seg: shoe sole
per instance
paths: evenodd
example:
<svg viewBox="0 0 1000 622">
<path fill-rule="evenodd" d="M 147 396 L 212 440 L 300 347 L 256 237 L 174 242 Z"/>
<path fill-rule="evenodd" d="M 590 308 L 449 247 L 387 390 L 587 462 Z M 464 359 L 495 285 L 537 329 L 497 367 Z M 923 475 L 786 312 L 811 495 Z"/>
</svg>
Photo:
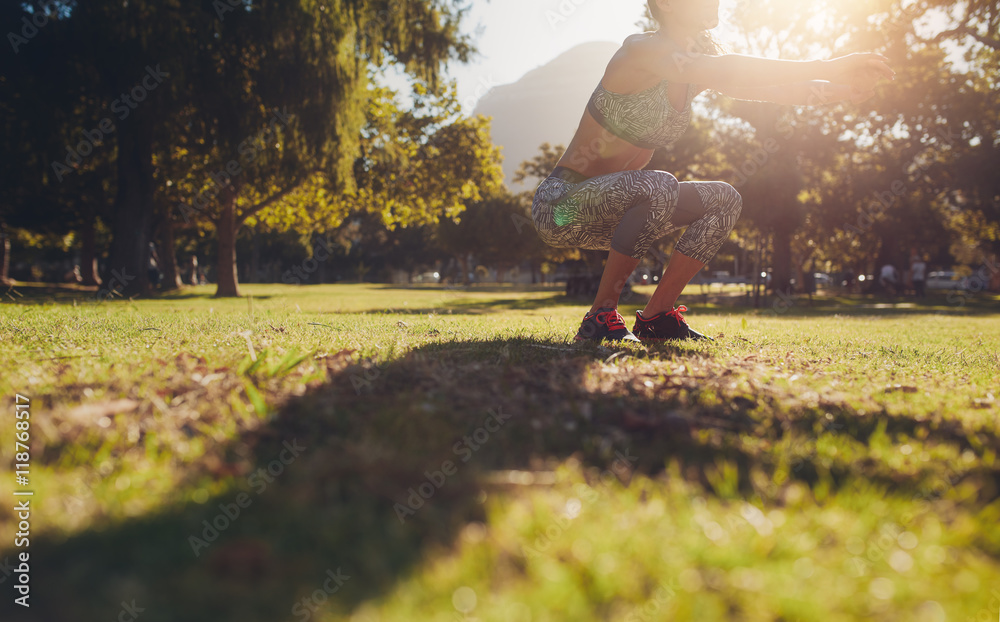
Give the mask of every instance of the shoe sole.
<svg viewBox="0 0 1000 622">
<path fill-rule="evenodd" d="M 651 337 L 647 338 L 637 337 L 642 342 L 658 342 L 681 341 L 715 341 L 712 337 L 705 336 L 699 337 L 677 337 L 661 338 Z"/>
<path fill-rule="evenodd" d="M 574 342 L 591 342 L 600 343 L 605 341 L 614 342 L 626 342 L 641 343 L 642 341 L 638 337 L 634 337 L 630 339 L 626 337 L 618 339 L 610 339 L 606 337 L 600 339 L 596 339 L 576 336 L 574 338 Z"/>
</svg>

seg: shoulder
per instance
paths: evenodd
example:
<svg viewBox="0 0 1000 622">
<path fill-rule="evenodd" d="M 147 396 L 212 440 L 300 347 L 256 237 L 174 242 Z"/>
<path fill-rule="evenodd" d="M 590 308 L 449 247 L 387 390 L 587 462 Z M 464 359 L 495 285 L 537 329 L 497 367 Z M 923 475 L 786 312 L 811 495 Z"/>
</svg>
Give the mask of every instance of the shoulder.
<svg viewBox="0 0 1000 622">
<path fill-rule="evenodd" d="M 658 31 L 644 33 L 627 38 L 619 53 L 628 64 L 647 73 L 672 82 L 681 82 L 694 83 L 698 80 L 697 76 L 705 69 L 704 65 L 709 56 L 699 52 L 687 50 Z"/>
<path fill-rule="evenodd" d="M 623 43 L 623 49 L 628 52 L 641 55 L 648 54 L 654 54 L 658 55 L 667 54 L 684 51 L 668 38 L 664 36 L 659 35 L 658 31 L 650 31 L 628 36 Z"/>
<path fill-rule="evenodd" d="M 635 42 L 640 40 L 647 39 L 655 35 L 656 32 L 648 31 L 646 32 L 633 34 L 626 37 L 623 43 L 623 46 L 628 45 Z"/>
</svg>

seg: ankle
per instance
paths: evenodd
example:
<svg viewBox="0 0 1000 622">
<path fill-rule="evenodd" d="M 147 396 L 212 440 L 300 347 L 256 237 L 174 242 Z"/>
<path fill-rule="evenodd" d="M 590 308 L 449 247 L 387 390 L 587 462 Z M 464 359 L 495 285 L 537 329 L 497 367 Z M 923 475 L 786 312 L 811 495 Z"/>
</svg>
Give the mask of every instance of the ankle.
<svg viewBox="0 0 1000 622">
<path fill-rule="evenodd" d="M 658 306 L 647 306 L 646 308 L 640 311 L 640 316 L 644 319 L 648 319 L 656 316 L 662 313 L 668 313 L 674 310 L 673 306 L 666 307 Z"/>
<path fill-rule="evenodd" d="M 599 306 L 596 302 L 587 313 L 589 314 L 594 313 L 600 310 L 617 310 L 617 305 L 613 304 L 604 304 Z"/>
</svg>

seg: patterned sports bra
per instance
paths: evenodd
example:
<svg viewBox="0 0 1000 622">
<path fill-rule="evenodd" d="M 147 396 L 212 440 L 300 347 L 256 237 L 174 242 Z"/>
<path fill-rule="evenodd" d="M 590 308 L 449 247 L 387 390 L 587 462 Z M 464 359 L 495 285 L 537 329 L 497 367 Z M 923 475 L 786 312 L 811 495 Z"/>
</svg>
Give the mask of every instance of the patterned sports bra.
<svg viewBox="0 0 1000 622">
<path fill-rule="evenodd" d="M 667 93 L 668 81 L 664 80 L 650 88 L 635 94 L 624 94 L 607 91 L 600 82 L 588 102 L 587 109 L 600 124 L 615 135 L 640 148 L 651 149 L 669 146 L 681 136 L 689 125 L 691 116 L 692 88 L 688 86 L 686 105 L 683 112 L 676 111 L 670 103 Z"/>
</svg>

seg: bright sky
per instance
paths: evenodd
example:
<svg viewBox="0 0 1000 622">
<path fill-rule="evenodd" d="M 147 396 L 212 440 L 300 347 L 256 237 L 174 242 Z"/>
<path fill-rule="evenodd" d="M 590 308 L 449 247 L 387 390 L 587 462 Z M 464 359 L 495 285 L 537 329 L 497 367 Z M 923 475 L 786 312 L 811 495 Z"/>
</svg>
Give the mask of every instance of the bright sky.
<svg viewBox="0 0 1000 622">
<path fill-rule="evenodd" d="M 472 7 L 465 19 L 467 33 L 475 33 L 477 24 L 484 27 L 480 35 L 473 38 L 481 54 L 468 65 L 454 62 L 449 65 L 448 74 L 457 80 L 459 98 L 466 112 L 471 113 L 478 99 L 494 86 L 514 82 L 530 70 L 544 64 L 578 44 L 595 41 L 608 41 L 620 43 L 629 35 L 640 31 L 636 24 L 642 17 L 645 0 L 472 0 Z M 386 79 L 388 86 L 403 88 L 407 83 L 403 78 Z"/>
<path fill-rule="evenodd" d="M 485 28 L 477 43 L 482 55 L 475 64 L 464 66 L 458 63 L 448 69 L 458 81 L 460 101 L 469 113 L 479 98 L 492 86 L 515 81 L 532 69 L 544 64 L 580 43 L 596 41 L 622 42 L 627 36 L 642 31 L 635 25 L 642 17 L 645 0 L 474 0 L 469 16 L 469 24 L 483 24 Z"/>
</svg>

